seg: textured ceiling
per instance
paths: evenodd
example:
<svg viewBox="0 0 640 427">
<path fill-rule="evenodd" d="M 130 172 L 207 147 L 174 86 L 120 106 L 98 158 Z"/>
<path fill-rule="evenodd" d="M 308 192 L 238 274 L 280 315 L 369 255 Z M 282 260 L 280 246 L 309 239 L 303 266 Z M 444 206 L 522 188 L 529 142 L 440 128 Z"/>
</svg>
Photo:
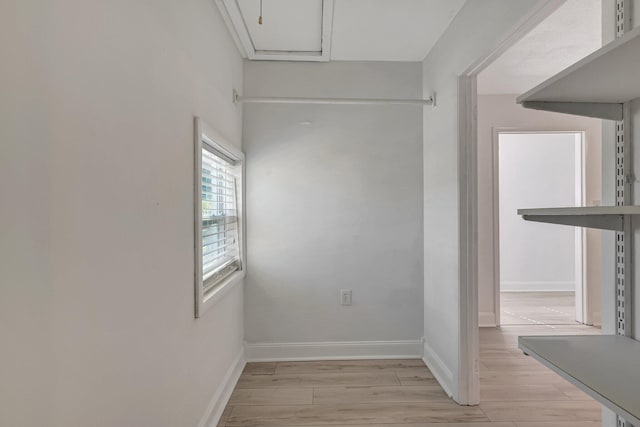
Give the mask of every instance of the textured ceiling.
<svg viewBox="0 0 640 427">
<path fill-rule="evenodd" d="M 478 75 L 478 90 L 480 94 L 520 94 L 525 92 L 601 47 L 601 0 L 568 0 L 565 4 L 508 50 Z"/>
</svg>

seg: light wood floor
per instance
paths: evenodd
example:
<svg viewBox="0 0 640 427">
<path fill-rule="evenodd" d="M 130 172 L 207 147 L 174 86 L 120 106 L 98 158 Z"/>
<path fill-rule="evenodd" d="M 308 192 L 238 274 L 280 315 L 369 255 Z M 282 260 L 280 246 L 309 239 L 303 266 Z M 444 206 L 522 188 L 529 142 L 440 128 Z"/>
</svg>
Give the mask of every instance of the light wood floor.
<svg viewBox="0 0 640 427">
<path fill-rule="evenodd" d="M 516 349 L 517 335 L 576 334 L 600 333 L 597 329 L 579 326 L 554 327 L 535 326 L 481 329 L 481 405 L 473 407 L 459 406 L 449 399 L 421 360 L 380 360 L 301 362 L 253 363 L 247 365 L 218 426 L 322 426 L 437 427 L 600 427 L 601 406 L 571 385 Z"/>
<path fill-rule="evenodd" d="M 500 310 L 501 312 L 501 325 L 574 325 L 578 324 L 575 319 L 575 292 L 501 292 Z"/>
</svg>

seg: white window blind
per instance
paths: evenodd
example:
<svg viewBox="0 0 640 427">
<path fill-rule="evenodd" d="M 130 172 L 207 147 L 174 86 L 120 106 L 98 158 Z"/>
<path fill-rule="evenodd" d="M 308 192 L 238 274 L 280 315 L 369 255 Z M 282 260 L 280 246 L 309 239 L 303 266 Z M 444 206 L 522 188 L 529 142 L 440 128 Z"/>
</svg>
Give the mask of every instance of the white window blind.
<svg viewBox="0 0 640 427">
<path fill-rule="evenodd" d="M 241 268 L 240 260 L 239 239 L 236 167 L 234 161 L 216 150 L 203 141 L 201 153 L 201 206 L 202 282 L 204 295 L 211 290 L 223 279 Z"/>
</svg>

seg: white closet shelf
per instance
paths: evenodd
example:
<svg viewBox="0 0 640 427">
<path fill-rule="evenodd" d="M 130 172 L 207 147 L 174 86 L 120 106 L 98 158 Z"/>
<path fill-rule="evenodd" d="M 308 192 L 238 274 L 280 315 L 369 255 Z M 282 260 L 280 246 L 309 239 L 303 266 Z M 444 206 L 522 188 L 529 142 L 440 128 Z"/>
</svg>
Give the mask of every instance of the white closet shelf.
<svg viewBox="0 0 640 427">
<path fill-rule="evenodd" d="M 640 33 L 639 26 L 623 36 L 608 44 L 524 94 L 517 98 L 517 102 L 528 108 L 614 120 L 623 120 L 623 103 L 640 97 Z"/>
<path fill-rule="evenodd" d="M 613 335 L 601 335 L 597 336 L 522 336 L 518 338 L 519 347 L 524 353 L 531 356 L 553 371 L 572 383 L 595 399 L 633 424 L 640 425 L 640 342 L 625 337 Z"/>
<path fill-rule="evenodd" d="M 640 215 L 640 206 L 601 206 L 599 207 L 574 207 L 552 208 L 526 209 L 520 209 L 517 211 L 518 215 L 522 215 L 525 220 L 532 221 L 592 228 L 619 231 L 624 231 L 625 216 L 632 215 Z"/>
</svg>

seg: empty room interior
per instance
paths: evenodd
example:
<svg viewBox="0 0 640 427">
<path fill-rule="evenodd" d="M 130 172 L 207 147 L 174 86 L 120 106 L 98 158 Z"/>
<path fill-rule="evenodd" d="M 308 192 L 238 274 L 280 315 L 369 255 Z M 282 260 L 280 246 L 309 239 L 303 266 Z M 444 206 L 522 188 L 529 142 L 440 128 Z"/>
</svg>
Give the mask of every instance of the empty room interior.
<svg viewBox="0 0 640 427">
<path fill-rule="evenodd" d="M 480 326 L 515 325 L 545 325 L 550 329 L 560 325 L 580 325 L 600 326 L 602 271 L 600 265 L 602 239 L 600 230 L 578 227 L 555 227 L 523 221 L 517 210 L 528 207 L 602 206 L 602 131 L 601 120 L 589 117 L 551 113 L 523 108 L 516 103 L 516 98 L 598 49 L 602 44 L 602 1 L 568 1 L 504 52 L 478 75 L 478 235 L 479 255 L 478 274 Z"/>
<path fill-rule="evenodd" d="M 0 0 L 0 427 L 321 427 L 640 427 L 640 323 L 636 241 L 640 241 L 640 214 L 635 123 L 640 121 L 640 6 L 629 0 Z"/>
</svg>

